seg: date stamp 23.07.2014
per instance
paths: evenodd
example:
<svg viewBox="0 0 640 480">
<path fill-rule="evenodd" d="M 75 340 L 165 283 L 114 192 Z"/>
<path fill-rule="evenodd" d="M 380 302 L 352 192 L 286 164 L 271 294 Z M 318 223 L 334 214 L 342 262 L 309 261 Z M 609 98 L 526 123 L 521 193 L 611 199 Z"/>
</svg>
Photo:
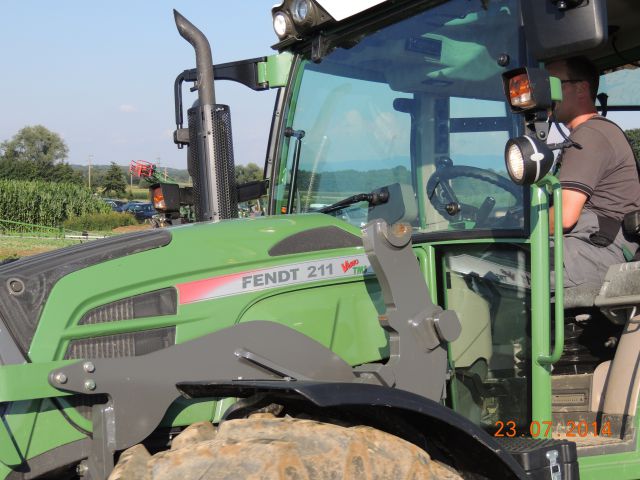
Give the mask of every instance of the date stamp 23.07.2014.
<svg viewBox="0 0 640 480">
<path fill-rule="evenodd" d="M 562 431 L 565 437 L 612 436 L 610 422 L 606 421 L 600 425 L 596 422 L 588 422 L 584 420 L 576 421 L 567 421 L 562 425 L 555 425 L 550 421 L 544 421 L 540 422 L 535 420 L 531 422 L 528 427 L 519 426 L 515 421 L 495 421 L 496 430 L 493 435 L 496 437 L 531 437 L 535 438 L 542 437 L 550 437 L 554 431 Z"/>
</svg>

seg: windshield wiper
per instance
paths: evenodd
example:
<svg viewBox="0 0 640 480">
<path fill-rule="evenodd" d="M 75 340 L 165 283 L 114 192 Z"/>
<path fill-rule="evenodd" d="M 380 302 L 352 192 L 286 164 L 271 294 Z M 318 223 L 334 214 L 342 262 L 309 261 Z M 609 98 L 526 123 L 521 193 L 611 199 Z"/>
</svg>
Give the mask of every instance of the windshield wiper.
<svg viewBox="0 0 640 480">
<path fill-rule="evenodd" d="M 375 190 L 370 193 L 362 193 L 354 195 L 322 208 L 316 211 L 323 213 L 330 213 L 352 205 L 357 203 L 367 201 L 370 206 L 379 205 L 387 202 L 389 198 L 389 191 L 387 187 L 383 187 L 383 188 Z"/>
</svg>

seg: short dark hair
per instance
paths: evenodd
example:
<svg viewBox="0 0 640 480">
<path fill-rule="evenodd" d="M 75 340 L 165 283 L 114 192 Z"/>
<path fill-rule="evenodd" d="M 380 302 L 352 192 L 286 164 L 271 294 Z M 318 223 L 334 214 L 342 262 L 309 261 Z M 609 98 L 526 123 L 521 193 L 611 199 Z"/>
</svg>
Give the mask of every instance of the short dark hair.
<svg viewBox="0 0 640 480">
<path fill-rule="evenodd" d="M 595 103 L 599 86 L 599 72 L 594 63 L 584 56 L 574 56 L 576 57 L 571 57 L 564 60 L 570 79 L 587 81 L 589 85 L 591 98 Z"/>
</svg>

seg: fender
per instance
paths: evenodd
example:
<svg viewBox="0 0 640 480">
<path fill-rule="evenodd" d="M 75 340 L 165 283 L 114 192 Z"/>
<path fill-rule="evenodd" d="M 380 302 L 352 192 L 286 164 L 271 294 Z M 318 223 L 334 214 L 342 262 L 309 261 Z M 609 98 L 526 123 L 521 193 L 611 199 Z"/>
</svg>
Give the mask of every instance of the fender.
<svg viewBox="0 0 640 480">
<path fill-rule="evenodd" d="M 186 398 L 213 397 L 244 397 L 226 412 L 225 420 L 244 417 L 259 408 L 275 403 L 283 406 L 286 412 L 293 415 L 297 413 L 316 414 L 316 418 L 330 418 L 374 427 L 400 437 L 423 448 L 431 444 L 455 460 L 459 469 L 488 477 L 506 479 L 527 478 L 526 473 L 513 457 L 486 432 L 464 417 L 439 403 L 407 391 L 372 384 L 306 381 L 235 381 L 231 382 L 186 382 L 177 384 L 178 389 Z M 420 432 L 423 443 L 412 434 L 416 429 Z M 406 424 L 414 428 L 407 431 Z"/>
</svg>

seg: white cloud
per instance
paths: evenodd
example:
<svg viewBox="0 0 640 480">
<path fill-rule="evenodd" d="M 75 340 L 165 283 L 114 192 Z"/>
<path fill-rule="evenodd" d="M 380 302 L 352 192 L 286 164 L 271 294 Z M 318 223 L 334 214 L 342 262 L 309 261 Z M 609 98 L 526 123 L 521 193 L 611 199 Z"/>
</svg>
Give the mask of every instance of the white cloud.
<svg viewBox="0 0 640 480">
<path fill-rule="evenodd" d="M 130 113 L 138 111 L 136 110 L 138 109 L 134 106 L 129 104 L 121 104 L 119 107 L 119 111 L 126 113 Z"/>
</svg>

